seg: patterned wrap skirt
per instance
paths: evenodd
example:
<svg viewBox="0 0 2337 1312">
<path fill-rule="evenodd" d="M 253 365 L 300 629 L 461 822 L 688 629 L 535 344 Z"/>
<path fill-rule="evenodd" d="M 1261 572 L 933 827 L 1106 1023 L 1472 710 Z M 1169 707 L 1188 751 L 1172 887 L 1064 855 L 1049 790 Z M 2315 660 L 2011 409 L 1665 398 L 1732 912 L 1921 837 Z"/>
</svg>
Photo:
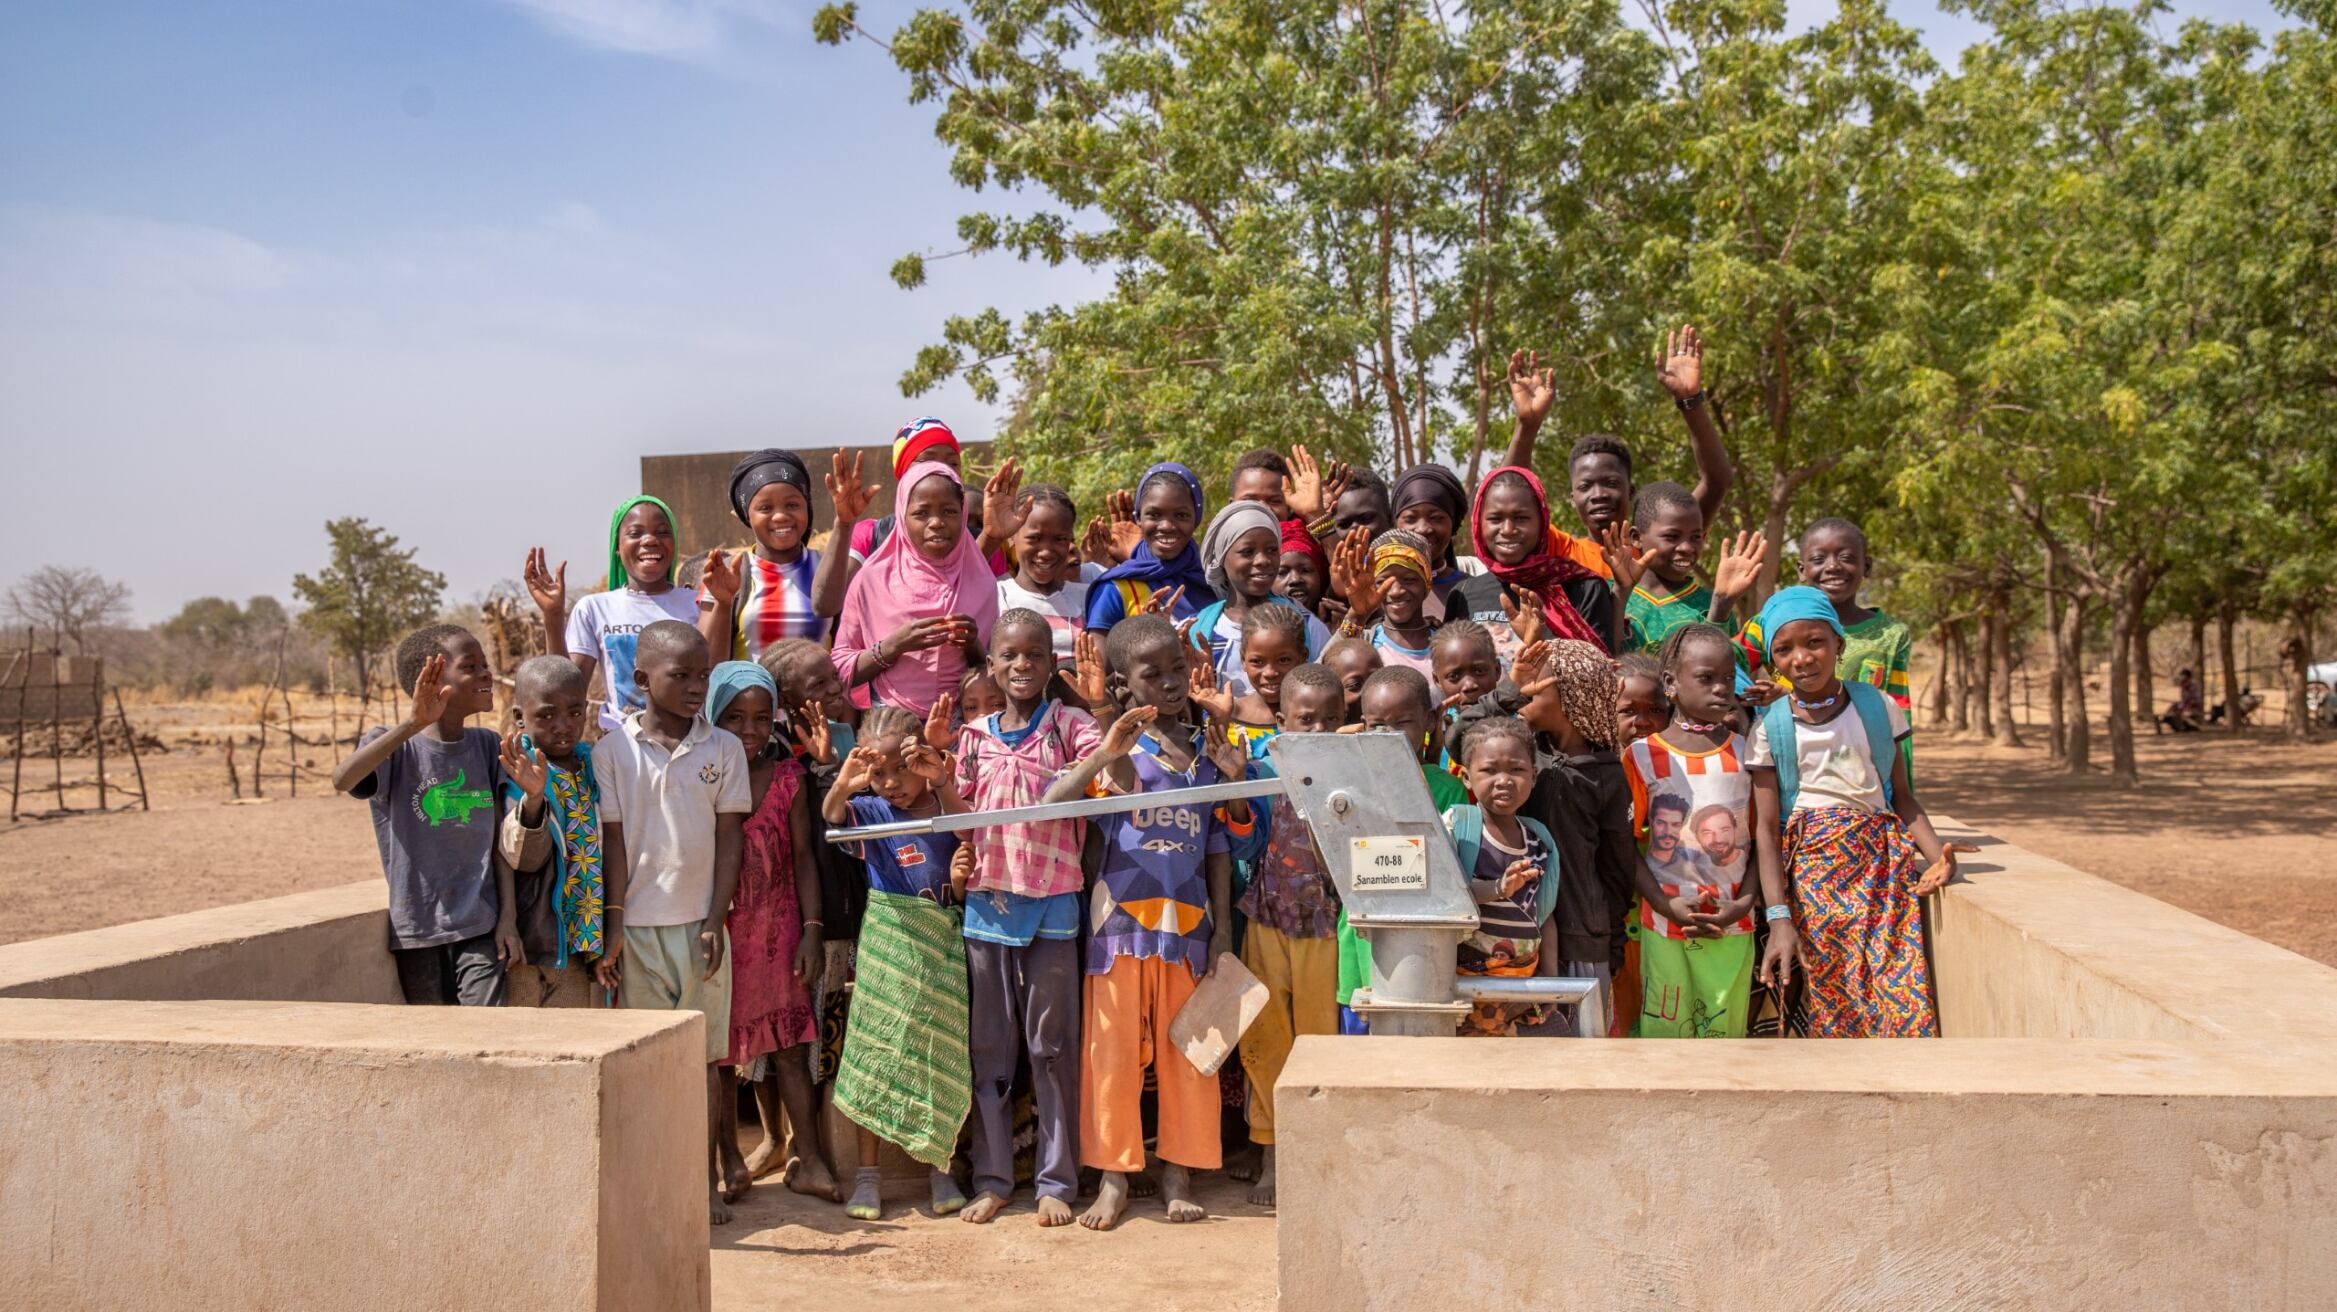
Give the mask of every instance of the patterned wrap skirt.
<svg viewBox="0 0 2337 1312">
<path fill-rule="evenodd" d="M 1808 1037 L 1938 1037 L 1939 1027 L 1924 941 L 1920 901 L 1915 894 L 1917 850 L 1902 821 L 1893 813 L 1865 813 L 1845 807 L 1794 811 L 1785 834 L 1785 869 L 1795 902 L 1795 924 L 1808 963 L 1801 1007 Z"/>
</svg>

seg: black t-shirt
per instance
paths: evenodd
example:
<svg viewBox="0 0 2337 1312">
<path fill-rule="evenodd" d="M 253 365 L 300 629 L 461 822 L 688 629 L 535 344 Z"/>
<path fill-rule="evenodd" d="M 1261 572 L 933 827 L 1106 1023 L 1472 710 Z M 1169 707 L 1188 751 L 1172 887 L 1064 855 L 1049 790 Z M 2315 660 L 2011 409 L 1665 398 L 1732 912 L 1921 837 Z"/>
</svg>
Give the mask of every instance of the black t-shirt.
<svg viewBox="0 0 2337 1312">
<path fill-rule="evenodd" d="M 1509 589 L 1493 574 L 1470 575 L 1444 593 L 1446 617 L 1470 617 L 1494 633 L 1497 652 L 1505 667 L 1513 662 L 1522 645 L 1516 639 L 1502 602 Z M 1600 638 L 1602 647 L 1608 644 L 1615 601 L 1607 579 L 1588 575 L 1563 585 L 1564 597 Z"/>
</svg>

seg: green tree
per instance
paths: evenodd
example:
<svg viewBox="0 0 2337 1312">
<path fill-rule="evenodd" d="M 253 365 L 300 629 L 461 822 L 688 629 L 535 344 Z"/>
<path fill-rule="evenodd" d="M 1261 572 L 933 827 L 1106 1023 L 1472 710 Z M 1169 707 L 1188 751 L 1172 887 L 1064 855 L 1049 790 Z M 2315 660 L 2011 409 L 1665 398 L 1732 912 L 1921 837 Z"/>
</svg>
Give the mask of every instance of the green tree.
<svg viewBox="0 0 2337 1312">
<path fill-rule="evenodd" d="M 361 695 L 371 696 L 373 659 L 393 645 L 403 632 L 429 621 L 437 612 L 445 584 L 444 577 L 415 563 L 413 549 L 399 549 L 398 538 L 360 518 L 345 518 L 325 524 L 332 550 L 329 564 L 315 576 L 295 575 L 293 593 L 307 608 L 300 616 L 301 624 L 355 662 Z"/>
<path fill-rule="evenodd" d="M 1353 460 L 1382 451 L 1398 466 L 1452 451 L 1480 461 L 1504 391 L 1506 345 L 1562 328 L 1580 360 L 1613 354 L 1599 343 L 1644 340 L 1622 288 L 1644 180 L 1656 174 L 1646 99 L 1661 69 L 1652 43 L 1622 23 L 1612 0 L 1494 0 L 1459 15 L 1425 0 L 1340 4 L 1094 6 L 1053 0 L 971 0 L 956 11 L 921 9 L 887 39 L 861 27 L 855 5 L 828 6 L 814 20 L 819 40 L 874 42 L 907 74 L 912 102 L 939 101 L 936 134 L 953 148 L 952 175 L 964 187 L 1035 191 L 1048 203 L 1032 214 L 970 213 L 957 220 L 958 250 L 900 260 L 894 277 L 905 288 L 924 282 L 932 259 L 1000 252 L 1050 265 L 1073 261 L 1114 274 L 1109 296 L 1009 320 L 995 310 L 952 316 L 902 379 L 908 395 L 958 376 L 987 402 L 1010 382 L 1019 394 L 1007 440 L 1016 453 L 1085 494 L 1121 484 L 1146 462 L 1179 458 L 1216 477 L 1245 445 L 1303 443 Z"/>
</svg>

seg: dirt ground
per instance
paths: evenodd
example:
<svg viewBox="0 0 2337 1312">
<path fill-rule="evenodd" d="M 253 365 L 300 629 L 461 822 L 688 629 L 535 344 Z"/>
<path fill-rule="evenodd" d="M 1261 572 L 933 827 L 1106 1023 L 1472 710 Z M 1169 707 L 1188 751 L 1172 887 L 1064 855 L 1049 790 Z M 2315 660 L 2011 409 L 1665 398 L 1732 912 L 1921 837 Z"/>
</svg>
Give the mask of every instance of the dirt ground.
<svg viewBox="0 0 2337 1312">
<path fill-rule="evenodd" d="M 1147 1308 L 1170 1312 L 1265 1312 L 1276 1305 L 1274 1226 L 1271 1213 L 1247 1205 L 1242 1186 L 1216 1173 L 1197 1176 L 1198 1198 L 1211 1214 L 1201 1222 L 1171 1226 L 1156 1199 L 1137 1200 L 1129 1217 L 1115 1231 L 1096 1233 L 1075 1226 L 1040 1229 L 1026 1191 L 996 1222 L 980 1227 L 930 1215 L 918 1196 L 888 1205 L 885 1219 L 872 1224 L 850 1220 L 836 1204 L 802 1198 L 768 1179 L 733 1206 L 734 1221 L 713 1233 L 712 1274 L 715 1305 L 727 1312 L 823 1306 L 904 1305 L 960 1301 L 969 1289 L 982 1289 L 985 1303 L 1024 1312 L 1085 1312 L 1099 1308 Z"/>
</svg>

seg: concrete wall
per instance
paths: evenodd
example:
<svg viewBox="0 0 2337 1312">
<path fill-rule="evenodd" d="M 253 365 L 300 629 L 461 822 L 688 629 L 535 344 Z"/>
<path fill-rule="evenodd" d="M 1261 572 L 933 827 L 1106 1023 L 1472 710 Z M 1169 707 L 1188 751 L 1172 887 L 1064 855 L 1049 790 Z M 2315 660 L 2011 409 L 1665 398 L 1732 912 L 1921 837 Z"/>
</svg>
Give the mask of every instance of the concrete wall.
<svg viewBox="0 0 2337 1312">
<path fill-rule="evenodd" d="M 227 1000 L 400 1003 L 402 997 L 387 946 L 387 886 L 378 878 L 353 884 L 0 947 L 0 997 L 103 999 L 148 1001 Z"/>
<path fill-rule="evenodd" d="M 2194 1044 L 2012 1041 L 1566 1042 L 1303 1038 L 1278 1087 L 1280 1305 L 1291 1312 L 1471 1307 L 1673 1308 L 2322 1308 L 2337 1304 L 2337 1063 L 2316 1049 Z"/>
<path fill-rule="evenodd" d="M 20 1307 L 230 1309 L 268 1307 L 704 1309 L 709 1306 L 702 1114 L 702 1019 L 693 1013 L 491 1011 L 242 1002 L 144 1004 L 0 1001 L 0 1288 Z"/>
<path fill-rule="evenodd" d="M 2337 1017 L 2337 971 L 2181 909 L 1948 821 L 1941 825 L 1948 837 L 1981 844 L 1981 852 L 1962 861 L 1960 879 L 1932 900 L 1930 920 L 1943 1032 L 1951 1037 L 2211 1040 L 2231 1037 L 2326 1037 Z"/>
<path fill-rule="evenodd" d="M 2326 1039 L 2337 1010 L 2337 971 L 2092 876 L 1943 821 L 1947 834 L 1983 844 L 1929 909 L 1944 1041 L 1484 1042 L 1456 1039 L 1302 1038 L 1278 1086 L 1280 1279 L 1284 1309 L 1413 1309 L 1460 1297 L 1481 1305 L 1584 1308 L 1953 1307 L 2337 1307 L 2337 1059 Z"/>
</svg>

